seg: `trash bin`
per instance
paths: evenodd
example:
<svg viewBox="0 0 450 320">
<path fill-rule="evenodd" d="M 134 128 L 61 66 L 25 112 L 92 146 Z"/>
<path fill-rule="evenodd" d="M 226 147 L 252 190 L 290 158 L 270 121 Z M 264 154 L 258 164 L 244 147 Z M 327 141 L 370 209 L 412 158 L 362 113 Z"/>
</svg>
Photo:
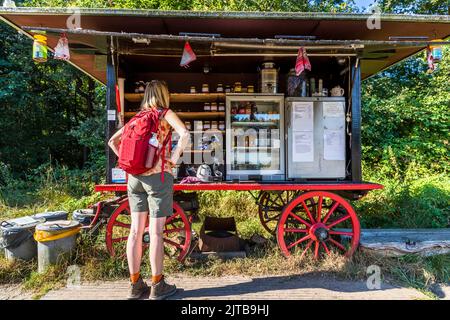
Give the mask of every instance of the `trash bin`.
<svg viewBox="0 0 450 320">
<path fill-rule="evenodd" d="M 55 221 L 51 221 L 40 224 L 36 226 L 36 230 L 33 238 L 38 242 L 38 272 L 42 273 L 50 265 L 59 264 L 65 262 L 69 258 L 72 251 L 76 246 L 76 236 L 80 230 L 81 227 L 79 221 L 67 220 L 59 220 Z"/>
<path fill-rule="evenodd" d="M 28 216 L 23 217 L 0 222 L 0 248 L 4 249 L 5 257 L 9 260 L 21 259 L 22 260 L 30 260 L 37 256 L 37 244 L 33 237 L 33 235 L 36 225 L 40 223 L 40 221 Z"/>
<path fill-rule="evenodd" d="M 55 211 L 51 212 L 44 212 L 36 214 L 30 217 L 37 219 L 38 220 L 45 220 L 42 222 L 61 220 L 67 220 L 68 216 L 68 212 L 64 211 Z"/>
</svg>

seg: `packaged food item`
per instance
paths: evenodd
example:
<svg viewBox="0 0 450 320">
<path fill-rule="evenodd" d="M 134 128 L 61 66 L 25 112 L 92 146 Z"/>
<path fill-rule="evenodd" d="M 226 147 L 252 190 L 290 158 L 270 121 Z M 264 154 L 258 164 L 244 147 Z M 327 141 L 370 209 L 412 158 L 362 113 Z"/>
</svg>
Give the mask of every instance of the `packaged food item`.
<svg viewBox="0 0 450 320">
<path fill-rule="evenodd" d="M 203 124 L 203 130 L 207 130 L 211 129 L 211 121 L 204 121 Z"/>
<path fill-rule="evenodd" d="M 242 91 L 242 86 L 241 82 L 235 82 L 234 87 L 234 93 L 241 93 Z"/>
<path fill-rule="evenodd" d="M 203 84 L 202 87 L 202 93 L 209 93 L 209 85 L 207 84 Z"/>
<path fill-rule="evenodd" d="M 210 111 L 213 112 L 217 112 L 218 110 L 218 106 L 216 102 L 212 102 L 210 107 Z"/>
<path fill-rule="evenodd" d="M 217 87 L 216 91 L 222 93 L 220 92 L 224 92 L 224 89 L 222 84 L 218 84 Z"/>
<path fill-rule="evenodd" d="M 211 104 L 209 103 L 204 103 L 204 111 L 207 112 L 211 111 Z"/>
<path fill-rule="evenodd" d="M 33 52 L 33 60 L 40 63 L 45 62 L 46 62 L 48 57 L 47 38 L 46 36 L 43 32 L 42 34 L 38 34 L 34 35 Z"/>
<path fill-rule="evenodd" d="M 230 85 L 226 85 L 225 88 L 225 93 L 231 93 L 232 92 L 231 87 Z"/>
<path fill-rule="evenodd" d="M 254 93 L 255 91 L 254 90 L 254 86 L 252 85 L 248 85 L 247 88 L 247 92 L 250 93 Z"/>
<path fill-rule="evenodd" d="M 195 86 L 191 86 L 190 89 L 190 93 L 196 93 L 196 89 Z"/>
<path fill-rule="evenodd" d="M 221 112 L 225 111 L 225 104 L 223 102 L 219 102 L 218 107 L 218 111 Z"/>
<path fill-rule="evenodd" d="M 211 129 L 216 130 L 218 129 L 218 121 L 211 121 Z"/>
</svg>

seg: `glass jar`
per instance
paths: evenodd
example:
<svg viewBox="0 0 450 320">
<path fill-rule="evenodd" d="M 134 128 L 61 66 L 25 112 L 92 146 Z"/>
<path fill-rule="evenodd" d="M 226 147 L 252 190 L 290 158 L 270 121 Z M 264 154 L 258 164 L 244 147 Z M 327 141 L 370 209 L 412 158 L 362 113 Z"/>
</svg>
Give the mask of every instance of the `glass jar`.
<svg viewBox="0 0 450 320">
<path fill-rule="evenodd" d="M 218 108 L 217 104 L 216 102 L 212 102 L 211 104 L 210 111 L 213 112 L 217 112 Z"/>
<path fill-rule="evenodd" d="M 237 93 L 241 93 L 242 89 L 242 85 L 241 82 L 235 82 L 234 87 L 234 92 Z"/>
<path fill-rule="evenodd" d="M 190 93 L 196 93 L 196 89 L 195 86 L 191 86 L 190 89 Z"/>
<path fill-rule="evenodd" d="M 219 112 L 224 112 L 225 110 L 225 104 L 223 102 L 219 102 L 218 109 Z"/>
<path fill-rule="evenodd" d="M 207 130 L 211 129 L 211 122 L 209 121 L 203 121 L 203 130 Z"/>
<path fill-rule="evenodd" d="M 202 93 L 209 93 L 209 85 L 207 84 L 203 84 L 202 87 Z"/>
<path fill-rule="evenodd" d="M 250 93 L 254 93 L 255 91 L 254 90 L 254 86 L 252 85 L 248 85 L 247 88 L 247 92 Z"/>
<path fill-rule="evenodd" d="M 222 84 L 218 84 L 217 87 L 216 91 L 220 93 L 224 92 L 224 89 Z"/>
<path fill-rule="evenodd" d="M 226 85 L 225 89 L 225 93 L 231 93 L 232 92 L 231 87 L 230 85 Z"/>
<path fill-rule="evenodd" d="M 207 112 L 211 111 L 211 107 L 210 103 L 204 103 L 204 111 Z"/>
<path fill-rule="evenodd" d="M 218 128 L 218 121 L 211 121 L 211 129 L 213 130 L 217 130 Z"/>
</svg>

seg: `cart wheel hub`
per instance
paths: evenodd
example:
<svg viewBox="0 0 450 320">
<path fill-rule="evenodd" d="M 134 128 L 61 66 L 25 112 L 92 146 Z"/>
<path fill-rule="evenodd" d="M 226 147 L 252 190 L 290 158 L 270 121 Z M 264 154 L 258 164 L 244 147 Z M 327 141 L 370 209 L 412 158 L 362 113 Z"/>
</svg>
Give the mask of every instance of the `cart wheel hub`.
<svg viewBox="0 0 450 320">
<path fill-rule="evenodd" d="M 324 241 L 328 239 L 329 235 L 328 231 L 325 225 L 321 223 L 316 223 L 311 227 L 310 232 L 311 238 L 315 241 Z"/>
</svg>

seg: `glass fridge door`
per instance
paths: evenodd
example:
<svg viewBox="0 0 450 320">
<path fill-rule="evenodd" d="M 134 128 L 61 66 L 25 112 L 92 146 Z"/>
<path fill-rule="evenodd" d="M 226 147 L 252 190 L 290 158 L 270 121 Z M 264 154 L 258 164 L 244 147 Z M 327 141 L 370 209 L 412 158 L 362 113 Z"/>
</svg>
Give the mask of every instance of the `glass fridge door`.
<svg viewBox="0 0 450 320">
<path fill-rule="evenodd" d="M 252 95 L 244 96 L 227 96 L 227 155 L 228 173 L 231 178 L 244 175 L 279 175 L 283 173 L 284 167 L 284 144 L 280 143 L 283 136 L 283 96 L 258 96 Z"/>
</svg>

